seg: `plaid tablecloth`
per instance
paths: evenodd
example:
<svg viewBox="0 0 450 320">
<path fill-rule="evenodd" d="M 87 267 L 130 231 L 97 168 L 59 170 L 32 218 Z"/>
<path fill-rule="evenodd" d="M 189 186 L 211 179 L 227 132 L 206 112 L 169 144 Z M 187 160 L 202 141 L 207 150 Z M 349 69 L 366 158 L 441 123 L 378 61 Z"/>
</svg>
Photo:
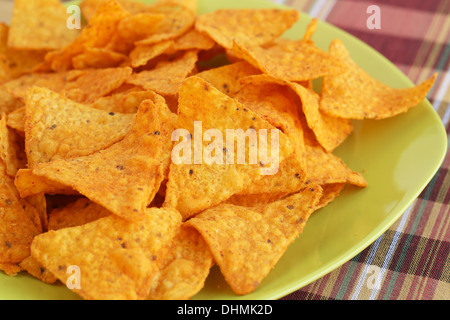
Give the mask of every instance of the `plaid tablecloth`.
<svg viewBox="0 0 450 320">
<path fill-rule="evenodd" d="M 450 154 L 447 155 L 442 166 L 426 188 L 396 223 L 383 234 L 371 245 L 344 265 L 307 286 L 283 298 L 289 300 L 333 299 L 343 300 L 367 300 L 371 299 L 406 300 L 450 300 L 450 263 L 449 259 L 450 243 L 449 225 L 450 221 Z M 439 76 L 428 97 L 434 108 L 440 116 L 448 134 L 450 129 L 450 0 L 421 1 L 417 0 L 271 0 L 277 3 L 286 5 L 328 22 L 350 33 L 371 46 L 389 59 L 415 83 L 419 83 L 438 71 Z M 380 7 L 381 29 L 371 29 L 367 28 L 367 8 L 372 5 Z M 380 286 L 369 285 L 370 277 L 376 269 L 382 280 Z"/>
</svg>

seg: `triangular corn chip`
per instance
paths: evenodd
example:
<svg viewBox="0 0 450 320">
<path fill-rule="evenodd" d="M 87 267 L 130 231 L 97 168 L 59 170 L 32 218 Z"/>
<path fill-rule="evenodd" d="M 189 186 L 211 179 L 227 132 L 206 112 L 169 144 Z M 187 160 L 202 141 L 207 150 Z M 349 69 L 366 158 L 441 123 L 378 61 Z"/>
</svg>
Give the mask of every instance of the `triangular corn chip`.
<svg viewBox="0 0 450 320">
<path fill-rule="evenodd" d="M 77 103 L 49 90 L 44 88 L 34 87 L 29 90 L 26 105 L 25 136 L 25 144 L 29 168 L 33 168 L 38 164 L 61 158 L 71 158 L 84 156 L 109 147 L 124 138 L 131 128 L 135 119 L 135 114 L 123 114 L 108 112 Z"/>
<path fill-rule="evenodd" d="M 294 152 L 292 145 L 284 134 L 237 101 L 224 94 L 199 77 L 190 77 L 183 82 L 179 93 L 178 129 L 184 129 L 187 136 L 182 137 L 184 143 L 177 147 L 188 146 L 183 152 L 189 152 L 190 156 L 185 155 L 175 161 L 180 150 L 175 146 L 172 155 L 165 205 L 177 208 L 185 219 L 227 199 L 234 194 L 243 192 L 253 182 L 275 174 L 278 170 L 276 162 L 281 163 Z M 266 150 L 271 152 L 271 157 L 264 159 L 257 155 L 259 150 L 253 142 L 247 143 L 238 150 L 239 136 L 245 137 L 246 132 L 256 138 L 262 129 L 271 141 L 264 140 L 260 135 L 259 144 L 266 142 L 267 146 Z M 200 123 L 204 131 L 211 129 L 218 135 L 215 139 L 217 150 L 213 160 L 202 157 L 211 146 L 207 141 L 202 141 L 203 132 L 198 132 L 195 122 Z M 277 144 L 270 138 L 273 133 L 280 137 Z M 227 132 L 234 135 L 226 139 Z M 256 157 L 251 158 L 250 149 Z M 279 149 L 276 155 L 275 147 Z"/>
<path fill-rule="evenodd" d="M 161 119 L 160 112 L 151 100 L 145 100 L 140 107 L 133 127 L 123 139 L 110 147 L 87 156 L 69 159 L 60 159 L 40 164 L 32 169 L 35 174 L 71 187 L 95 202 L 101 205 L 117 215 L 130 220 L 135 220 L 143 217 L 145 209 L 150 203 L 157 192 L 161 182 L 164 178 L 161 167 L 165 164 L 162 158 L 163 142 L 161 135 Z"/>
<path fill-rule="evenodd" d="M 260 207 L 250 208 L 227 204 L 223 204 L 205 211 L 189 220 L 186 225 L 194 227 L 200 232 L 209 246 L 220 269 L 226 280 L 236 294 L 247 294 L 255 290 L 275 265 L 291 243 L 297 238 L 302 231 L 321 196 L 322 190 L 320 186 L 315 186 L 306 189 L 290 197 Z"/>
<path fill-rule="evenodd" d="M 270 42 L 280 36 L 294 24 L 299 18 L 299 11 L 292 9 L 281 10 L 279 9 L 224 9 L 201 15 L 197 19 L 195 26 L 196 29 L 207 34 L 218 43 L 225 48 L 231 49 L 233 46 L 233 40 L 237 40 L 245 44 L 262 45 Z"/>
<path fill-rule="evenodd" d="M 351 119 L 382 119 L 391 117 L 408 111 L 408 109 L 417 105 L 426 97 L 436 78 L 437 74 L 415 87 L 399 89 L 390 87 L 372 77 L 355 63 L 352 59 L 344 44 L 341 40 L 335 39 L 330 43 L 330 54 L 334 57 L 344 62 L 347 68 L 347 72 L 337 75 L 326 75 L 323 80 L 322 87 L 322 98 L 320 104 L 320 110 L 332 116 Z"/>
<path fill-rule="evenodd" d="M 131 222 L 112 215 L 81 226 L 50 231 L 35 238 L 32 245 L 32 256 L 66 285 L 70 280 L 71 273 L 69 268 L 74 266 L 79 268 L 80 287 L 73 287 L 73 291 L 86 299 L 109 300 L 136 299 L 145 299 L 149 292 L 151 282 L 156 274 L 169 246 L 179 229 L 181 220 L 179 213 L 172 209 L 161 209 L 152 208 L 144 210 L 141 221 Z"/>
</svg>

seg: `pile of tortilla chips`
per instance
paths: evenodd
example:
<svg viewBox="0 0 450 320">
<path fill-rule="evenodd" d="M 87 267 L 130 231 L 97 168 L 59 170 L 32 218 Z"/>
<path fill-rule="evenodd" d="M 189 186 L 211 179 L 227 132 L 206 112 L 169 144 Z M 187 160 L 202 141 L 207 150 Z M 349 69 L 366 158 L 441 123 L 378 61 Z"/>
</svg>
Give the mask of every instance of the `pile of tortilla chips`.
<svg viewBox="0 0 450 320">
<path fill-rule="evenodd" d="M 341 41 L 332 41 L 328 52 L 316 47 L 313 38 L 318 22 L 313 19 L 302 38 L 291 40 L 281 36 L 300 19 L 296 10 L 262 9 L 222 10 L 198 16 L 196 0 L 160 0 L 150 5 L 130 0 L 83 0 L 80 5 L 84 20 L 80 30 L 67 28 L 67 9 L 57 0 L 16 0 L 11 25 L 0 24 L 0 269 L 12 276 L 24 271 L 48 284 L 62 283 L 85 299 L 189 299 L 202 290 L 211 268 L 216 264 L 235 294 L 244 295 L 256 290 L 290 245 L 303 231 L 310 216 L 337 198 L 347 184 L 363 188 L 369 185 L 362 174 L 352 170 L 332 152 L 352 134 L 354 120 L 388 118 L 407 111 L 425 98 L 436 76 L 413 88 L 394 89 L 374 79 L 355 64 Z M 277 170 L 267 175 L 272 163 L 262 156 L 252 163 L 249 156 L 242 162 L 234 161 L 238 150 L 236 138 L 222 147 L 205 134 L 210 129 L 226 136 L 227 130 L 277 133 Z M 247 139 L 242 150 L 249 152 L 252 144 L 262 147 L 263 139 Z M 314 91 L 313 80 L 322 79 L 321 94 Z M 214 161 L 196 161 L 207 153 Z M 200 139 L 194 134 L 201 122 Z M 71 270 L 79 270 L 79 283 Z M 274 153 L 272 135 L 268 144 Z"/>
</svg>

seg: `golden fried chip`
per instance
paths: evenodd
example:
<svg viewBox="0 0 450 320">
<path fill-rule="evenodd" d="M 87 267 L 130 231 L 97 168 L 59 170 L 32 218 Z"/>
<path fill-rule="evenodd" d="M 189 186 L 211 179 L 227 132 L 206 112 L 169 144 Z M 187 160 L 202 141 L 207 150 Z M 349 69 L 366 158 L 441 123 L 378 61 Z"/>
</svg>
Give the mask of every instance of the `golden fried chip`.
<svg viewBox="0 0 450 320">
<path fill-rule="evenodd" d="M 8 46 L 17 49 L 50 50 L 55 49 L 60 49 L 74 41 L 79 34 L 79 30 L 67 28 L 67 20 L 69 16 L 64 5 L 58 0 L 35 0 L 31 1 L 25 0 L 15 0 L 10 31 L 8 39 Z"/>
<path fill-rule="evenodd" d="M 151 100 L 145 100 L 139 108 L 135 122 L 133 126 L 124 139 L 109 147 L 87 156 L 68 159 L 59 159 L 46 163 L 42 163 L 32 169 L 35 174 L 71 187 L 91 200 L 105 207 L 115 214 L 129 220 L 135 220 L 143 217 L 145 209 L 153 199 L 159 188 L 161 182 L 164 178 L 161 173 L 161 166 L 165 164 L 161 159 L 163 150 L 161 132 L 162 128 L 160 111 Z"/>
<path fill-rule="evenodd" d="M 245 44 L 235 40 L 233 48 L 233 54 L 238 57 L 248 62 L 265 73 L 279 79 L 291 81 L 302 81 L 314 79 L 327 75 L 335 75 L 346 71 L 345 65 L 337 58 L 322 50 L 310 42 L 296 41 L 288 39 L 279 38 L 264 46 L 259 46 L 252 44 Z"/>
<path fill-rule="evenodd" d="M 166 256 L 157 281 L 153 286 L 148 297 L 149 300 L 188 300 L 203 288 L 213 262 L 213 257 L 206 243 L 198 232 L 193 228 L 182 226 L 179 232 L 175 238 Z"/>
<path fill-rule="evenodd" d="M 153 6 L 172 5 L 177 5 L 185 7 L 190 10 L 192 11 L 190 12 L 196 13 L 197 12 L 198 0 L 157 0 L 153 5 Z"/>
<path fill-rule="evenodd" d="M 208 50 L 213 48 L 216 42 L 208 36 L 200 32 L 195 29 L 191 29 L 191 30 L 187 32 L 178 38 L 174 39 L 173 51 L 190 50 L 196 49 L 201 50 Z"/>
<path fill-rule="evenodd" d="M 248 294 L 256 289 L 282 256 L 288 247 L 302 231 L 311 213 L 315 210 L 315 206 L 319 200 L 322 193 L 320 185 L 313 188 L 307 188 L 301 192 L 282 200 L 277 201 L 270 204 L 255 208 L 249 208 L 227 204 L 223 204 L 205 211 L 186 222 L 187 226 L 192 226 L 200 232 L 209 246 L 219 267 L 227 282 L 236 294 Z"/>
<path fill-rule="evenodd" d="M 30 256 L 29 256 L 20 263 L 19 266 L 24 270 L 28 272 L 29 274 L 45 283 L 51 284 L 55 283 L 58 279 L 50 272 L 45 268 L 34 258 Z"/>
<path fill-rule="evenodd" d="M 0 119 L 0 158 L 6 166 L 6 172 L 10 177 L 14 178 L 18 170 L 26 167 L 27 163 L 27 158 L 24 152 L 24 144 L 23 139 L 18 135 L 11 129 L 7 127 L 7 118 L 5 114 L 3 114 Z"/>
<path fill-rule="evenodd" d="M 166 61 L 160 62 L 153 70 L 148 70 L 133 74 L 127 81 L 127 83 L 140 86 L 146 90 L 152 90 L 162 95 L 176 95 L 182 82 L 194 69 L 198 58 L 197 51 L 193 50 L 194 51 L 187 51 L 173 61 Z"/>
<path fill-rule="evenodd" d="M 105 48 L 87 48 L 84 52 L 72 58 L 72 64 L 75 69 L 101 68 L 109 68 L 116 67 L 123 62 L 127 60 L 128 57 L 126 55 L 119 53 L 113 51 Z"/>
<path fill-rule="evenodd" d="M 32 244 L 32 256 L 59 279 L 63 284 L 67 283 L 71 274 L 67 268 L 74 266 L 79 267 L 80 287 L 71 289 L 85 299 L 111 300 L 134 299 L 146 299 L 149 292 L 151 282 L 156 274 L 170 244 L 180 228 L 181 219 L 179 213 L 172 209 L 161 209 L 152 208 L 144 210 L 141 221 L 130 222 L 113 215 L 80 226 L 50 231 L 35 238 Z"/>
<path fill-rule="evenodd" d="M 317 184 L 322 185 L 340 183 L 347 183 L 361 187 L 366 187 L 368 184 L 364 177 L 359 173 L 351 170 L 343 161 L 343 160 L 331 153 L 327 152 L 319 145 L 315 145 L 313 146 L 306 144 L 304 156 L 306 163 L 307 179 L 305 183 L 310 184 Z"/>
<path fill-rule="evenodd" d="M 183 6 L 177 5 L 177 4 L 161 2 L 153 5 L 151 7 L 148 11 L 149 13 L 160 14 L 164 16 L 163 20 L 158 24 L 156 29 L 153 30 L 153 33 L 144 39 L 136 42 L 139 45 L 144 45 L 153 44 L 165 40 L 174 39 L 182 35 L 192 28 L 196 18 L 194 13 L 189 9 Z"/>
<path fill-rule="evenodd" d="M 0 270 L 4 272 L 6 275 L 11 276 L 16 276 L 20 271 L 21 273 L 22 269 L 19 265 L 15 264 L 4 263 L 0 263 Z"/>
<path fill-rule="evenodd" d="M 330 115 L 337 117 L 353 119 L 382 119 L 391 117 L 408 111 L 408 109 L 417 105 L 424 99 L 433 85 L 436 78 L 437 74 L 415 87 L 401 89 L 393 88 L 373 78 L 353 61 L 345 46 L 341 40 L 335 39 L 330 43 L 330 54 L 344 62 L 347 68 L 347 72 L 339 75 L 329 75 L 324 77 L 322 84 L 322 98 L 320 104 L 320 110 Z"/>
<path fill-rule="evenodd" d="M 63 184 L 56 182 L 44 177 L 33 174 L 32 169 L 20 169 L 17 173 L 15 178 L 14 183 L 20 195 L 20 197 L 25 198 L 29 196 L 39 194 L 41 193 L 53 195 L 59 194 L 68 195 L 75 195 L 80 194 L 72 188 Z"/>
<path fill-rule="evenodd" d="M 260 85 L 268 83 L 276 84 L 289 87 L 297 95 L 300 100 L 302 112 L 305 116 L 306 121 L 309 127 L 313 131 L 316 138 L 323 148 L 329 152 L 333 151 L 338 146 L 344 141 L 353 130 L 353 125 L 349 119 L 336 118 L 320 112 L 319 108 L 320 96 L 312 90 L 308 89 L 301 85 L 293 82 L 277 79 L 267 75 L 258 75 L 241 79 L 241 82 L 248 83 L 254 85 Z M 289 96 L 287 93 L 285 96 Z"/>
<path fill-rule="evenodd" d="M 88 199 L 83 197 L 70 204 L 61 208 L 54 209 L 50 212 L 49 217 L 48 230 L 57 230 L 71 227 L 80 226 L 107 216 L 111 214 L 108 210 L 101 206 L 93 202 Z"/>
<path fill-rule="evenodd" d="M 234 195 L 224 202 L 226 203 L 244 207 L 254 207 L 264 205 L 279 200 L 289 194 L 285 192 L 279 192 L 281 193 L 273 192 L 275 193 L 270 193 L 248 194 L 238 194 Z"/>
<path fill-rule="evenodd" d="M 234 97 L 238 91 L 242 89 L 242 85 L 239 80 L 245 77 L 253 75 L 260 74 L 260 71 L 248 63 L 246 62 L 238 62 L 232 64 L 210 69 L 196 74 L 197 77 L 201 78 L 209 83 L 217 89 L 223 93 L 229 95 L 230 97 Z"/>
<path fill-rule="evenodd" d="M 7 126 L 15 130 L 19 133 L 24 135 L 25 125 L 25 107 L 21 107 L 17 109 L 9 113 L 8 113 L 6 122 Z"/>
<path fill-rule="evenodd" d="M 72 62 L 72 58 L 84 52 L 85 48 L 100 48 L 105 47 L 109 43 L 116 32 L 118 23 L 124 18 L 130 15 L 116 0 L 109 0 L 101 3 L 98 8 L 95 14 L 89 22 L 88 26 L 86 26 L 75 40 L 65 47 L 59 50 L 50 52 L 45 57 L 46 62 L 53 71 L 65 71 L 73 68 Z"/>
<path fill-rule="evenodd" d="M 157 31 L 159 26 L 165 17 L 163 14 L 148 12 L 132 15 L 121 20 L 118 26 L 117 31 L 121 38 L 129 42 L 133 43 L 146 38 L 152 35 Z"/>
<path fill-rule="evenodd" d="M 322 196 L 319 202 L 316 206 L 316 210 L 317 210 L 326 206 L 332 202 L 340 195 L 341 191 L 345 188 L 346 184 L 344 183 L 337 183 L 333 184 L 327 184 L 322 186 L 323 192 Z"/>
<path fill-rule="evenodd" d="M 128 80 L 132 73 L 132 69 L 129 67 L 125 67 L 121 68 L 90 69 L 73 81 L 66 84 L 64 88 L 67 97 L 77 102 L 84 103 L 90 103 L 118 88 Z"/>
<path fill-rule="evenodd" d="M 177 128 L 185 129 L 176 133 L 184 135 L 175 138 L 184 140 L 173 148 L 165 205 L 177 208 L 185 219 L 190 217 L 227 199 L 233 195 L 245 191 L 248 186 L 264 177 L 270 177 L 278 171 L 277 164 L 288 158 L 295 151 L 284 134 L 237 101 L 227 96 L 200 78 L 194 76 L 186 79 L 181 87 L 179 97 L 178 122 Z M 257 156 L 256 140 L 261 144 L 267 142 L 266 152 L 270 150 L 271 156 L 261 157 L 262 148 Z M 207 140 L 202 139 L 203 132 L 213 128 L 214 132 Z M 266 140 L 262 135 L 258 140 L 258 130 L 261 130 L 267 134 Z M 271 139 L 274 134 L 278 137 L 278 143 Z M 197 129 L 200 121 L 201 128 Z M 249 143 L 244 142 L 248 137 Z M 281 183 L 280 188 L 286 186 Z"/>
<path fill-rule="evenodd" d="M 160 42 L 154 44 L 146 45 L 137 45 L 130 53 L 131 64 L 133 68 L 135 68 L 146 65 L 149 61 L 155 58 L 164 54 L 171 48 L 172 48 L 174 43 L 173 40 L 168 40 Z"/>
<path fill-rule="evenodd" d="M 97 10 L 101 3 L 106 0 L 84 0 L 80 2 L 80 7 L 83 18 L 89 21 L 93 18 Z M 132 15 L 140 13 L 148 9 L 148 5 L 140 1 L 132 0 L 116 0 L 124 9 L 132 14 Z"/>
<path fill-rule="evenodd" d="M 4 173 L 1 173 L 2 176 L 0 180 L 0 263 L 5 264 L 17 264 L 30 255 L 30 246 L 33 239 L 39 232 L 34 223 L 28 216 L 19 200 L 16 196 L 16 192 L 12 190 Z"/>
<path fill-rule="evenodd" d="M 223 9 L 206 14 L 200 15 L 195 23 L 195 27 L 198 31 L 206 33 L 219 44 L 225 48 L 229 49 L 233 48 L 233 40 L 236 40 L 245 45 L 250 44 L 257 46 L 266 44 L 277 38 L 290 28 L 299 19 L 299 11 L 292 9 L 281 10 L 279 9 Z"/>
<path fill-rule="evenodd" d="M 44 193 L 39 193 L 30 195 L 20 201 L 26 204 L 23 204 L 24 208 L 32 207 L 35 212 L 34 214 L 37 216 L 39 221 L 35 222 L 35 224 L 40 230 L 44 231 L 48 231 L 48 222 L 47 205 L 47 201 Z"/>
<path fill-rule="evenodd" d="M 122 114 L 104 111 L 76 103 L 45 88 L 34 87 L 29 90 L 26 103 L 25 138 L 25 145 L 29 168 L 33 168 L 38 164 L 62 158 L 73 158 L 88 155 L 106 148 L 123 139 L 130 130 L 135 118 L 135 114 Z"/>
</svg>

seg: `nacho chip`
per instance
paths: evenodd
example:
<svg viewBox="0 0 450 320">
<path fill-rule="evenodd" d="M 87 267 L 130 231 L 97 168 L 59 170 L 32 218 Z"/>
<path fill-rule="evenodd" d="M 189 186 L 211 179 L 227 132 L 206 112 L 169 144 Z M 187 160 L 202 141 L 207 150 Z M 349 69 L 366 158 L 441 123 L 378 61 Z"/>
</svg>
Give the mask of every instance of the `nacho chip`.
<svg viewBox="0 0 450 320">
<path fill-rule="evenodd" d="M 50 284 L 51 284 L 55 283 L 58 279 L 50 272 L 45 268 L 34 258 L 30 256 L 29 256 L 20 263 L 19 266 L 24 270 L 28 272 L 29 274 L 45 283 Z"/>
<path fill-rule="evenodd" d="M 0 263 L 0 270 L 4 272 L 6 275 L 11 276 L 16 276 L 20 271 L 21 273 L 22 269 L 19 265 L 15 264 L 4 263 Z"/>
<path fill-rule="evenodd" d="M 320 145 L 311 145 L 305 144 L 305 153 L 304 153 L 307 175 L 306 184 L 316 184 L 320 185 L 340 183 L 348 183 L 360 187 L 367 187 L 368 184 L 364 177 L 359 173 L 352 170 L 337 156 L 325 151 Z"/>
<path fill-rule="evenodd" d="M 191 29 L 191 30 L 187 32 L 178 38 L 174 39 L 173 51 L 190 50 L 196 49 L 201 50 L 209 50 L 213 48 L 216 42 L 208 36 L 200 32 L 195 29 Z"/>
<path fill-rule="evenodd" d="M 149 300 L 185 300 L 189 299 L 201 290 L 204 286 L 205 281 L 213 264 L 213 257 L 206 243 L 198 232 L 192 228 L 182 226 L 179 232 L 175 238 L 167 254 L 164 258 L 164 262 L 157 280 L 153 286 L 148 297 Z"/>
<path fill-rule="evenodd" d="M 132 69 L 128 67 L 121 68 L 91 69 L 75 80 L 66 84 L 64 88 L 67 97 L 77 102 L 84 103 L 90 103 L 118 88 L 128 80 L 132 73 Z"/>
<path fill-rule="evenodd" d="M 89 21 L 93 18 L 95 14 L 101 3 L 106 0 L 84 0 L 80 2 L 80 7 L 83 18 Z M 122 7 L 132 15 L 140 13 L 146 10 L 148 7 L 146 4 L 140 1 L 130 0 L 116 0 Z"/>
<path fill-rule="evenodd" d="M 236 294 L 243 295 L 254 291 L 275 265 L 291 243 L 299 236 L 319 200 L 322 193 L 320 186 L 315 186 L 289 197 L 258 208 L 248 208 L 227 204 L 223 204 L 205 211 L 188 221 L 186 225 L 194 227 L 200 232 L 209 246 L 219 267 L 227 282 Z"/>
<path fill-rule="evenodd" d="M 191 10 L 179 5 L 172 3 L 161 2 L 153 5 L 151 7 L 148 11 L 150 13 L 165 15 L 163 19 L 154 30 L 152 34 L 145 38 L 136 42 L 137 45 L 145 45 L 154 44 L 158 42 L 177 38 L 185 33 L 194 26 L 195 19 L 195 15 Z"/>
<path fill-rule="evenodd" d="M 83 197 L 72 203 L 71 203 L 64 207 L 55 209 L 50 212 L 49 217 L 48 230 L 56 230 L 83 225 L 110 215 L 111 214 L 108 210 L 101 206 L 93 202 L 86 198 Z"/>
<path fill-rule="evenodd" d="M 153 70 L 148 70 L 133 74 L 127 81 L 127 83 L 140 86 L 146 90 L 152 90 L 162 95 L 176 95 L 182 82 L 194 69 L 198 58 L 197 51 L 187 51 L 173 61 L 166 61 L 160 62 Z"/>
<path fill-rule="evenodd" d="M 59 194 L 68 195 L 78 195 L 79 193 L 72 188 L 63 184 L 56 182 L 44 177 L 33 174 L 32 169 L 20 169 L 17 173 L 15 178 L 14 183 L 20 195 L 20 197 L 25 198 L 34 195 L 44 193 L 44 194 L 55 195 Z"/>
<path fill-rule="evenodd" d="M 32 1 L 22 0 L 15 0 L 8 42 L 9 47 L 22 49 L 45 50 L 60 49 L 69 44 L 78 36 L 79 30 L 67 28 L 67 20 L 69 16 L 64 5 L 58 0 L 36 0 Z"/>
<path fill-rule="evenodd" d="M 327 75 L 334 75 L 342 73 L 346 71 L 345 65 L 338 59 L 317 47 L 310 42 L 296 41 L 288 39 L 279 38 L 264 46 L 259 46 L 252 44 L 246 44 L 235 40 L 233 44 L 233 54 L 242 59 L 250 63 L 255 67 L 272 76 L 283 80 L 294 81 L 302 81 L 314 79 Z"/>
<path fill-rule="evenodd" d="M 124 138 L 131 128 L 135 118 L 135 114 L 122 114 L 109 112 L 76 103 L 45 88 L 34 87 L 30 89 L 26 105 L 25 136 L 25 145 L 29 168 L 33 168 L 38 164 L 61 158 L 71 158 L 84 156 L 109 147 Z"/>
<path fill-rule="evenodd" d="M 148 12 L 140 13 L 126 17 L 127 18 L 122 19 L 118 25 L 117 31 L 121 38 L 126 40 L 128 42 L 133 43 L 146 38 L 152 35 L 157 31 L 159 26 L 165 17 L 163 14 Z"/>
<path fill-rule="evenodd" d="M 144 66 L 151 60 L 166 53 L 169 49 L 173 47 L 173 40 L 167 40 L 158 43 L 147 45 L 138 45 L 130 52 L 131 66 L 135 68 L 142 66 Z"/>
<path fill-rule="evenodd" d="M 17 135 L 14 131 L 7 127 L 6 114 L 2 114 L 0 121 L 0 158 L 6 166 L 6 172 L 10 177 L 14 178 L 18 170 L 26 167 L 27 163 L 27 158 L 24 152 L 24 143 L 22 138 Z"/>
<path fill-rule="evenodd" d="M 144 210 L 141 221 L 131 222 L 112 215 L 81 226 L 50 231 L 35 238 L 32 245 L 32 256 L 59 279 L 62 283 L 67 283 L 72 273 L 67 273 L 69 266 L 78 266 L 80 271 L 81 288 L 71 289 L 85 299 L 111 300 L 132 299 L 145 299 L 148 295 L 151 282 L 159 269 L 159 265 L 166 253 L 168 247 L 179 230 L 181 219 L 179 213 L 172 209 L 160 209 L 153 208 Z"/>
<path fill-rule="evenodd" d="M 115 52 L 106 48 L 87 48 L 84 52 L 72 58 L 73 69 L 105 68 L 110 68 L 119 66 L 122 62 L 126 61 L 128 57 L 123 54 Z"/>
<path fill-rule="evenodd" d="M 213 161 L 200 159 L 202 165 L 198 165 L 198 157 L 206 153 L 207 148 L 211 148 L 209 141 L 200 141 L 193 136 L 200 134 L 202 139 L 203 132 L 196 133 L 194 121 L 201 121 L 203 131 L 213 128 L 223 136 L 214 139 L 226 139 L 226 130 L 241 129 L 243 138 L 245 128 L 249 133 L 253 132 L 256 139 L 258 130 L 267 130 L 269 136 L 275 132 L 279 137 L 279 151 L 277 159 L 280 163 L 293 153 L 293 148 L 285 135 L 243 105 L 227 96 L 200 78 L 194 76 L 186 79 L 181 87 L 179 98 L 178 123 L 177 127 L 187 130 L 187 136 L 182 138 L 184 143 L 179 146 L 185 146 L 187 141 L 187 150 L 182 150 L 191 154 L 171 162 L 165 205 L 177 208 L 185 219 L 190 217 L 227 199 L 234 194 L 244 191 L 252 182 L 257 181 L 269 174 L 270 168 L 263 168 L 272 164 L 261 162 L 268 159 L 250 159 L 250 143 L 244 143 L 243 148 L 239 150 L 236 141 L 240 138 L 236 136 L 229 138 L 233 149 L 229 149 L 224 141 L 215 141 L 220 147 Z M 272 150 L 272 160 L 276 157 L 271 147 L 271 142 L 267 142 L 268 149 Z M 175 153 L 175 158 L 180 150 L 176 149 L 172 154 L 172 161 Z M 194 149 L 192 153 L 192 140 L 194 144 Z M 264 142 L 259 138 L 260 143 Z M 218 113 L 222 117 L 217 117 Z"/>
<path fill-rule="evenodd" d="M 30 246 L 33 239 L 39 232 L 34 223 L 27 215 L 15 193 L 7 182 L 8 177 L 6 177 L 3 172 L 0 181 L 0 263 L 5 264 L 17 264 L 30 255 Z"/>
<path fill-rule="evenodd" d="M 164 177 L 160 174 L 164 163 L 161 159 L 162 154 L 161 119 L 160 112 L 151 100 L 145 100 L 140 106 L 135 123 L 124 139 L 106 149 L 101 150 L 88 156 L 68 159 L 59 159 L 46 163 L 42 163 L 32 169 L 35 174 L 71 187 L 91 200 L 105 207 L 115 214 L 129 220 L 135 220 L 143 218 L 145 209 L 153 199 Z"/>
<path fill-rule="evenodd" d="M 95 14 L 89 22 L 88 26 L 86 26 L 75 40 L 65 47 L 59 50 L 50 52 L 46 55 L 45 60 L 52 70 L 57 71 L 65 71 L 73 68 L 72 62 L 72 58 L 84 52 L 85 48 L 99 48 L 106 47 L 116 32 L 118 23 L 124 18 L 130 15 L 116 0 L 109 0 L 101 3 L 98 8 Z"/>
<path fill-rule="evenodd" d="M 25 125 L 25 107 L 21 107 L 9 113 L 8 113 L 6 122 L 7 126 L 15 130 L 19 133 L 24 135 Z"/>
<path fill-rule="evenodd" d="M 33 220 L 38 229 L 44 231 L 48 231 L 48 222 L 47 205 L 47 201 L 44 193 L 38 193 L 26 197 L 26 198 L 21 199 L 23 206 L 26 211 L 29 210 L 25 208 L 31 207 L 35 211 L 34 216 L 36 214 L 38 222 L 34 218 Z"/>
<path fill-rule="evenodd" d="M 290 28 L 299 18 L 299 11 L 292 9 L 288 10 L 272 9 L 224 9 L 199 16 L 195 24 L 195 28 L 199 31 L 207 34 L 224 48 L 233 49 L 233 40 L 236 40 L 245 45 L 250 44 L 257 46 L 266 44 L 277 38 Z"/>
<path fill-rule="evenodd" d="M 242 85 L 239 80 L 245 77 L 257 74 L 260 74 L 260 71 L 248 63 L 246 62 L 238 62 L 232 64 L 210 69 L 196 74 L 197 77 L 201 78 L 209 83 L 217 89 L 223 93 L 229 95 L 230 97 L 234 97 L 238 91 L 242 89 Z"/>
<path fill-rule="evenodd" d="M 258 75 L 244 78 L 240 81 L 254 85 L 261 85 L 269 83 L 276 84 L 289 87 L 298 97 L 300 99 L 301 109 L 304 115 L 309 128 L 313 131 L 316 138 L 323 148 L 329 152 L 333 151 L 338 146 L 344 141 L 353 130 L 353 126 L 351 120 L 333 117 L 319 111 L 319 105 L 320 99 L 319 95 L 312 90 L 306 88 L 299 84 L 293 82 L 280 80 L 267 75 Z M 285 96 L 289 96 L 287 93 Z"/>
<path fill-rule="evenodd" d="M 193 13 L 195 13 L 197 12 L 198 0 L 157 0 L 153 5 L 153 6 L 172 5 L 177 5 L 182 6 L 188 9 Z"/>
<path fill-rule="evenodd" d="M 333 184 L 327 184 L 322 186 L 323 192 L 322 196 L 320 200 L 316 206 L 316 210 L 325 207 L 336 199 L 340 194 L 345 187 L 347 185 L 344 183 L 337 183 Z"/>
<path fill-rule="evenodd" d="M 320 110 L 332 116 L 351 119 L 382 119 L 391 117 L 405 112 L 409 109 L 419 104 L 426 96 L 433 85 L 436 78 L 437 74 L 415 87 L 401 89 L 393 88 L 373 78 L 355 63 L 341 40 L 335 39 L 330 43 L 330 54 L 344 62 L 347 68 L 347 72 L 339 75 L 329 75 L 324 77 L 322 85 L 322 98 L 320 104 Z"/>
</svg>

